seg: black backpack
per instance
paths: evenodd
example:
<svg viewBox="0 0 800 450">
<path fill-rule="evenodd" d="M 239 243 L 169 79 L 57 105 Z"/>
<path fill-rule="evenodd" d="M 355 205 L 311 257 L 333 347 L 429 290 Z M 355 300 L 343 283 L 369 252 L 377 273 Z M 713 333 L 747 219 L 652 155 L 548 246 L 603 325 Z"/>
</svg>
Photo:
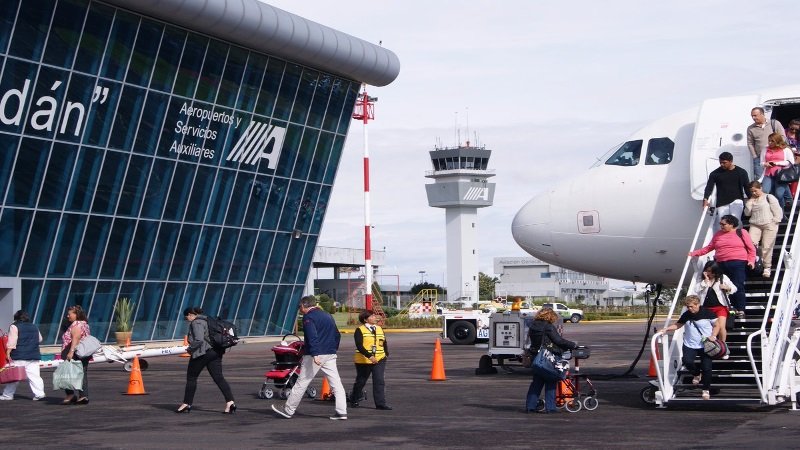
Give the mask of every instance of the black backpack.
<svg viewBox="0 0 800 450">
<path fill-rule="evenodd" d="M 217 318 L 207 317 L 206 319 L 208 326 L 208 340 L 211 346 L 216 349 L 226 349 L 234 346 L 238 344 L 239 338 L 236 332 L 236 328 L 234 324 L 218 317 Z"/>
</svg>

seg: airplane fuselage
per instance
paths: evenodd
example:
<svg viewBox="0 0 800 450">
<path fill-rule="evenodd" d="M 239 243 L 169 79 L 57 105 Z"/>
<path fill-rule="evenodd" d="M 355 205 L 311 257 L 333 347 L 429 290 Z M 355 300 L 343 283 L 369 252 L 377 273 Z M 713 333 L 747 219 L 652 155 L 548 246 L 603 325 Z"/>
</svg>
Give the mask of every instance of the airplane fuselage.
<svg viewBox="0 0 800 450">
<path fill-rule="evenodd" d="M 800 118 L 800 86 L 792 86 L 764 94 L 708 100 L 700 106 L 651 123 L 631 136 L 625 143 L 609 152 L 585 172 L 556 184 L 531 200 L 517 213 L 512 225 L 513 237 L 525 251 L 546 262 L 574 270 L 617 279 L 672 285 L 677 284 L 702 213 L 702 193 L 709 172 L 718 166 L 718 153 L 729 151 L 734 154 L 734 163 L 752 173 L 752 163 L 746 143 L 746 126 L 753 122 L 749 118 L 750 107 L 765 105 L 786 124 L 793 114 Z"/>
</svg>

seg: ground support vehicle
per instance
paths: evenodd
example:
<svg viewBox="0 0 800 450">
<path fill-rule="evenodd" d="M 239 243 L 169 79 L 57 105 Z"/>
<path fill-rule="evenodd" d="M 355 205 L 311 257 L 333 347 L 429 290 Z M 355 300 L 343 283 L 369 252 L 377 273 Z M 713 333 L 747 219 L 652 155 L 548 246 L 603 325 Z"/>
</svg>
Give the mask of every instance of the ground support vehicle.
<svg viewBox="0 0 800 450">
<path fill-rule="evenodd" d="M 499 366 L 505 370 L 510 371 L 514 369 L 508 365 L 509 361 L 515 365 L 521 365 L 523 355 L 530 345 L 528 334 L 529 322 L 534 318 L 530 313 L 509 310 L 501 313 L 494 313 L 490 316 L 489 337 L 489 346 L 487 354 L 481 356 L 476 374 L 485 374 L 496 373 L 494 366 Z"/>
<path fill-rule="evenodd" d="M 478 342 L 487 342 L 489 339 L 489 323 L 492 313 L 483 311 L 445 310 L 441 312 L 443 328 L 442 336 L 448 338 L 453 344 L 462 345 L 467 345 L 474 344 Z"/>
</svg>

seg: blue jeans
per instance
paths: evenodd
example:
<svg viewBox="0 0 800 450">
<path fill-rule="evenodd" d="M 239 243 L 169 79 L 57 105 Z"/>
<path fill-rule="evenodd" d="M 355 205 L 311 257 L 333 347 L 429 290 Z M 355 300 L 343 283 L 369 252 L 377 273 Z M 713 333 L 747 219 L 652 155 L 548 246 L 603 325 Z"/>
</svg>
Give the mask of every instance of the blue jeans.
<svg viewBox="0 0 800 450">
<path fill-rule="evenodd" d="M 785 202 L 787 198 L 791 201 L 791 197 L 788 184 L 778 182 L 777 176 L 765 176 L 762 183 L 762 189 L 764 193 L 773 194 L 777 199 L 782 209 L 785 207 Z"/>
<path fill-rule="evenodd" d="M 705 354 L 703 348 L 697 349 L 691 348 L 684 345 L 682 347 L 682 361 L 685 368 L 694 376 L 702 374 L 700 385 L 701 385 L 703 390 L 709 390 L 711 382 L 712 372 L 712 358 Z M 695 362 L 698 355 L 701 361 L 699 370 Z"/>
<path fill-rule="evenodd" d="M 764 167 L 762 166 L 761 165 L 760 158 L 758 155 L 757 157 L 753 158 L 753 180 L 758 180 L 762 175 L 764 171 Z M 766 190 L 763 192 L 767 192 Z"/>
<path fill-rule="evenodd" d="M 724 274 L 728 276 L 737 289 L 735 293 L 730 295 L 729 297 L 734 308 L 739 311 L 744 311 L 746 307 L 746 300 L 744 283 L 746 278 L 746 272 L 747 262 L 740 260 L 733 260 L 729 261 L 717 261 Z"/>
<path fill-rule="evenodd" d="M 557 381 L 546 381 L 538 377 L 534 376 L 527 393 L 526 408 L 529 411 L 535 411 L 539 400 L 539 396 L 543 387 L 545 390 L 545 410 L 549 412 L 555 412 L 557 409 L 555 402 Z"/>
</svg>

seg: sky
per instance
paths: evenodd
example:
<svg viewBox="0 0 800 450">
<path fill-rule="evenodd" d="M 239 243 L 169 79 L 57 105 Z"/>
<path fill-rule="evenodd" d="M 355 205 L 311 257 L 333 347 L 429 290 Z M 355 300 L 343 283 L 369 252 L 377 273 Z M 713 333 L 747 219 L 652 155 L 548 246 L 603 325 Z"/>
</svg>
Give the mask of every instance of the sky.
<svg viewBox="0 0 800 450">
<path fill-rule="evenodd" d="M 469 140 L 493 151 L 489 166 L 497 175 L 489 180 L 497 184 L 494 205 L 478 210 L 479 270 L 494 276 L 493 257 L 526 256 L 510 235 L 513 216 L 528 200 L 562 178 L 577 176 L 615 145 L 651 121 L 700 104 L 704 99 L 735 95 L 765 87 L 800 83 L 800 52 L 796 51 L 800 1 L 680 0 L 665 2 L 630 0 L 549 2 L 525 0 L 485 1 L 452 1 L 264 0 L 271 5 L 373 43 L 379 43 L 399 56 L 401 67 L 398 79 L 384 87 L 368 87 L 369 95 L 376 96 L 375 119 L 367 127 L 370 158 L 372 249 L 386 251 L 385 265 L 380 268 L 378 282 L 409 284 L 422 280 L 446 286 L 445 210 L 428 206 L 424 185 L 433 182 L 423 175 L 432 168 L 428 152 L 437 145 L 452 146 Z M 352 122 L 320 238 L 321 246 L 363 248 L 363 124 Z"/>
</svg>

